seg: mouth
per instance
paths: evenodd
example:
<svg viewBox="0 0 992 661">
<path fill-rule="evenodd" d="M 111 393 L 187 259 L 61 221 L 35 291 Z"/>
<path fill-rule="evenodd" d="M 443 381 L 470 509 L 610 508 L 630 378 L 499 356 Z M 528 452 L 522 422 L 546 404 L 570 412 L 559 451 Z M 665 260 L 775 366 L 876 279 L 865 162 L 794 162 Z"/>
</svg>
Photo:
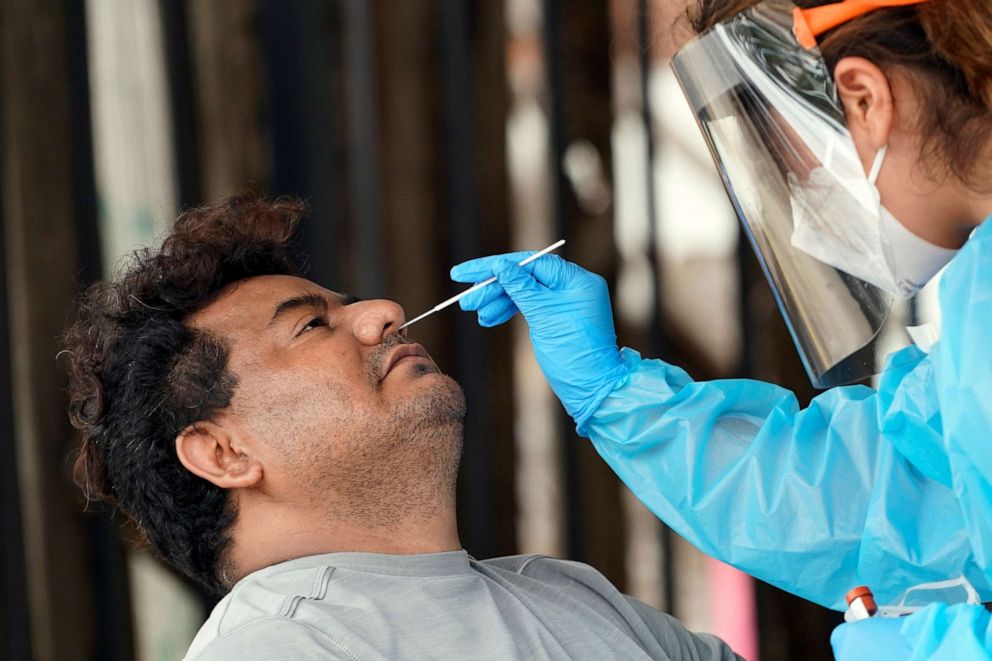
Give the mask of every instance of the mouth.
<svg viewBox="0 0 992 661">
<path fill-rule="evenodd" d="M 410 343 L 408 344 L 402 344 L 396 347 L 390 354 L 383 364 L 383 368 L 380 376 L 380 380 L 384 379 L 399 362 L 407 358 L 413 357 L 430 358 L 422 346 L 416 343 Z"/>
</svg>

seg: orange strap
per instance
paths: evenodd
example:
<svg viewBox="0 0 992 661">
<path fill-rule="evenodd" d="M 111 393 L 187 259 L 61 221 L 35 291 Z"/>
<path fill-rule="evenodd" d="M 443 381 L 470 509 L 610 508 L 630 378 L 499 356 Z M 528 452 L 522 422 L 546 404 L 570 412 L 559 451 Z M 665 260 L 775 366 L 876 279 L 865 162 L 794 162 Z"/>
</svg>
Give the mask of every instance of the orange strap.
<svg viewBox="0 0 992 661">
<path fill-rule="evenodd" d="M 843 1 L 806 9 L 796 7 L 793 12 L 794 22 L 793 31 L 801 46 L 807 49 L 814 48 L 817 44 L 816 37 L 833 28 L 877 9 L 892 7 L 906 6 L 923 3 L 929 0 L 843 0 Z"/>
</svg>

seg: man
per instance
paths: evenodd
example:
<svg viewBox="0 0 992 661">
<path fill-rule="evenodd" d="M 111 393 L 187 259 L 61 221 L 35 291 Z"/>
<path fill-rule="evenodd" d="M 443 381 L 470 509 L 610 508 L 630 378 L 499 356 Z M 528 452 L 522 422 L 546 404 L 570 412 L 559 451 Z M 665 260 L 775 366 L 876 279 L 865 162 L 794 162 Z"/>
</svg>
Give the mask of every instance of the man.
<svg viewBox="0 0 992 661">
<path fill-rule="evenodd" d="M 184 212 L 159 251 L 139 250 L 115 283 L 98 283 L 81 297 L 78 320 L 67 334 L 72 421 L 83 433 L 76 474 L 88 494 L 112 500 L 136 522 L 153 549 L 166 561 L 216 592 L 228 592 L 193 641 L 187 659 L 616 658 L 735 658 L 715 637 L 691 635 L 675 620 L 619 593 L 603 576 L 585 565 L 530 555 L 477 561 L 461 549 L 455 523 L 455 482 L 462 441 L 465 401 L 459 385 L 440 372 L 423 348 L 398 331 L 404 311 L 392 301 L 358 301 L 297 277 L 286 245 L 303 210 L 298 203 L 239 196 L 220 205 Z"/>
</svg>

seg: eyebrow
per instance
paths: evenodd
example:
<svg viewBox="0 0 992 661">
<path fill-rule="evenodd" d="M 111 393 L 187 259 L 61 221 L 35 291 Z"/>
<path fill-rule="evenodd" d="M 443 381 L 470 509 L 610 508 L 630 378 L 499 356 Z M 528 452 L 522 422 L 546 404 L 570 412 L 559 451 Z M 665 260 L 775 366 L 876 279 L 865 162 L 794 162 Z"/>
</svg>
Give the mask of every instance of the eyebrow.
<svg viewBox="0 0 992 661">
<path fill-rule="evenodd" d="M 310 292 L 284 300 L 277 305 L 268 326 L 272 326 L 282 317 L 290 312 L 303 308 L 307 308 L 319 310 L 325 313 L 329 310 L 329 305 L 327 299 L 323 296 L 314 292 Z"/>
<path fill-rule="evenodd" d="M 270 327 L 276 323 L 283 316 L 295 310 L 303 308 L 315 309 L 320 311 L 325 314 L 329 311 L 329 304 L 326 297 L 316 292 L 307 292 L 307 293 L 284 300 L 277 305 L 273 315 L 268 325 Z M 362 300 L 357 297 L 349 294 L 342 294 L 338 296 L 343 307 Z"/>
</svg>

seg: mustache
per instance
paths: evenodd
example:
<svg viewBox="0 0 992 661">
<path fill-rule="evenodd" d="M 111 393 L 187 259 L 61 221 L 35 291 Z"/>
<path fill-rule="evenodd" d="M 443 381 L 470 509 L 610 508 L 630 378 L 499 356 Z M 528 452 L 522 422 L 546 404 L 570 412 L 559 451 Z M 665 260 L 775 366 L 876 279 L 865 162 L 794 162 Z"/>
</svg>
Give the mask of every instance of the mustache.
<svg viewBox="0 0 992 661">
<path fill-rule="evenodd" d="M 366 365 L 366 376 L 374 383 L 378 383 L 382 371 L 383 365 L 389 354 L 395 347 L 406 344 L 416 344 L 416 342 L 404 336 L 394 334 L 386 337 L 378 347 L 371 354 Z"/>
</svg>

